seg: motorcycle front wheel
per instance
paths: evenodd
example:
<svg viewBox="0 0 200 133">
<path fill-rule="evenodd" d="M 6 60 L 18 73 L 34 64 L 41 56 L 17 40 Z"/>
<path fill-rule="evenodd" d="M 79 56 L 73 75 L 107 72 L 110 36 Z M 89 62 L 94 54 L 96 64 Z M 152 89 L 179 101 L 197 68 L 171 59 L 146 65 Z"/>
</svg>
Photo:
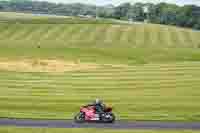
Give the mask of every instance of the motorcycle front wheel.
<svg viewBox="0 0 200 133">
<path fill-rule="evenodd" d="M 102 118 L 102 121 L 106 123 L 114 123 L 115 121 L 115 115 L 112 113 L 105 113 Z"/>
<path fill-rule="evenodd" d="M 85 117 L 84 113 L 80 112 L 74 117 L 74 121 L 77 123 L 81 123 L 85 122 Z"/>
</svg>

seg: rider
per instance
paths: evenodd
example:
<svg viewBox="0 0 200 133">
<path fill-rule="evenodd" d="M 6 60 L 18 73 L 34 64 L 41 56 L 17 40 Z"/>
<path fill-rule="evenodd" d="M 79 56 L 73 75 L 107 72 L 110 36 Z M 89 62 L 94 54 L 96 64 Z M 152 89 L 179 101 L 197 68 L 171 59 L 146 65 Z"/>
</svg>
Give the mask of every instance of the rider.
<svg viewBox="0 0 200 133">
<path fill-rule="evenodd" d="M 102 100 L 98 99 L 96 99 L 93 103 L 88 106 L 94 106 L 97 114 L 101 114 L 104 113 L 105 108 L 105 104 L 103 104 Z"/>
</svg>

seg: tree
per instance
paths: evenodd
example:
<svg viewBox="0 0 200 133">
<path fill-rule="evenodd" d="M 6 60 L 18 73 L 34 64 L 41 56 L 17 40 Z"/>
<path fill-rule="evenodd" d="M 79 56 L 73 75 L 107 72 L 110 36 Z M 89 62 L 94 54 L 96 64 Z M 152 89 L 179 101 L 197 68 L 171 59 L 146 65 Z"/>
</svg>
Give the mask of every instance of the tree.
<svg viewBox="0 0 200 133">
<path fill-rule="evenodd" d="M 129 3 L 126 3 L 122 4 L 115 8 L 114 15 L 113 16 L 118 19 L 121 19 L 128 20 L 128 13 L 131 8 L 131 4 Z"/>
<path fill-rule="evenodd" d="M 144 21 L 145 17 L 144 10 L 143 11 L 144 4 L 139 3 L 135 3 L 137 4 L 133 5 L 131 10 L 132 14 L 132 19 L 136 21 Z"/>
</svg>

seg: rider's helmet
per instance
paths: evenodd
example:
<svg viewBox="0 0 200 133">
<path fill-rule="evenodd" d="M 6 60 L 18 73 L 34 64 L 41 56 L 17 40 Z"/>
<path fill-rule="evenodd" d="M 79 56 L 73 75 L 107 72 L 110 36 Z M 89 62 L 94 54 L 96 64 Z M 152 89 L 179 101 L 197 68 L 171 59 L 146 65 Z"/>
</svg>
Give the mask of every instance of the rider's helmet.
<svg viewBox="0 0 200 133">
<path fill-rule="evenodd" d="M 94 102 L 94 104 L 98 105 L 96 104 L 102 104 L 102 100 L 98 99 L 97 98 Z"/>
</svg>

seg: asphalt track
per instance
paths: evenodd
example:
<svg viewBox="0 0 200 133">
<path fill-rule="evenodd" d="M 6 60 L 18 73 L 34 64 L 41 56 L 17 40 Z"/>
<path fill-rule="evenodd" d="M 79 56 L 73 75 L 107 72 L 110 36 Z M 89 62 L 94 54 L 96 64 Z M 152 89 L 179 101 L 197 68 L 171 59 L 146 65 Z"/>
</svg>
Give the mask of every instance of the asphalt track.
<svg viewBox="0 0 200 133">
<path fill-rule="evenodd" d="M 23 127 L 42 128 L 98 128 L 117 129 L 157 129 L 172 130 L 170 129 L 177 130 L 185 130 L 189 129 L 194 130 L 200 130 L 200 122 L 187 123 L 181 122 L 162 122 L 156 121 L 158 122 L 152 121 L 117 121 L 113 124 L 92 123 L 87 123 L 79 124 L 75 123 L 71 120 L 43 120 L 23 119 L 14 119 L 4 118 L 0 118 L 0 126 L 10 126 Z"/>
</svg>

